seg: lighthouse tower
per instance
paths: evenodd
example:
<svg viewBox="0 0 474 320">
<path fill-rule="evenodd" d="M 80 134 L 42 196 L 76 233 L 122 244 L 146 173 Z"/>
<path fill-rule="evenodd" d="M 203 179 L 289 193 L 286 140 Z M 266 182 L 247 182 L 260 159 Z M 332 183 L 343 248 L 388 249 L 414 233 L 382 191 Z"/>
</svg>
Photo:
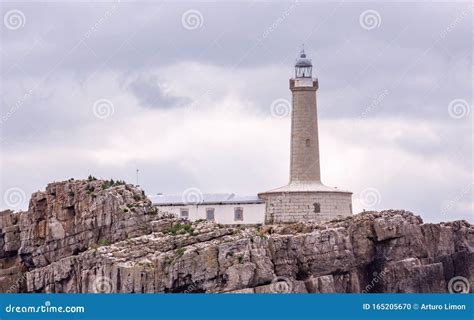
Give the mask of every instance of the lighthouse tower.
<svg viewBox="0 0 474 320">
<path fill-rule="evenodd" d="M 318 80 L 312 78 L 312 63 L 306 56 L 303 49 L 295 65 L 295 78 L 290 80 L 290 89 L 292 93 L 292 100 L 291 139 L 290 176 L 290 183 L 321 183 L 320 171 L 318 131 L 317 115 L 316 92 L 318 88 Z"/>
<path fill-rule="evenodd" d="M 315 220 L 321 222 L 352 215 L 352 193 L 323 185 L 321 179 L 319 145 L 317 110 L 316 92 L 318 88 L 318 79 L 312 77 L 313 67 L 311 61 L 302 50 L 295 64 L 295 77 L 289 80 L 289 85 L 292 95 L 291 139 L 290 154 L 290 180 L 288 185 L 259 194 L 260 198 L 266 200 L 265 223 L 287 223 L 305 220 Z"/>
</svg>

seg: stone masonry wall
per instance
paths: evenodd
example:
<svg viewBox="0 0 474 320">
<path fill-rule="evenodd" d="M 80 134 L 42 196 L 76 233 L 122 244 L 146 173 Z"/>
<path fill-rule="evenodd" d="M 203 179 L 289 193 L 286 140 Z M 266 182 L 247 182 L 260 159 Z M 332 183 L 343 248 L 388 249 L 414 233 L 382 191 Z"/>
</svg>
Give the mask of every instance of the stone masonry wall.
<svg viewBox="0 0 474 320">
<path fill-rule="evenodd" d="M 295 192 L 287 193 L 283 192 L 281 193 L 270 193 L 260 195 L 266 200 L 266 206 L 265 223 L 269 224 L 274 223 L 289 223 L 307 220 L 313 220 L 319 222 L 323 222 L 352 215 L 352 193 L 334 192 Z M 320 204 L 320 213 L 315 213 L 315 202 Z"/>
<path fill-rule="evenodd" d="M 290 181 L 320 181 L 320 172 L 319 149 L 317 116 L 316 97 L 317 86 L 315 81 L 311 87 L 294 87 L 294 81 L 290 81 L 290 86 L 292 93 L 292 107 L 291 138 Z"/>
</svg>

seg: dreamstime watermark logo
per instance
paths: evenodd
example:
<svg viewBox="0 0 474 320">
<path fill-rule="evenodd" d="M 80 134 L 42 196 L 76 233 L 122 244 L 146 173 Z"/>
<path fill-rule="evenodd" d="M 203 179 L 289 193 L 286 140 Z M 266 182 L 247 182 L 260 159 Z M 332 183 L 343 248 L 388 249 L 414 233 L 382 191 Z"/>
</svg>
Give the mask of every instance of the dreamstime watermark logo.
<svg viewBox="0 0 474 320">
<path fill-rule="evenodd" d="M 470 111 L 471 113 L 470 107 L 467 101 L 463 99 L 453 99 L 448 106 L 448 112 L 451 118 L 456 119 L 460 119 L 470 115 Z"/>
<path fill-rule="evenodd" d="M 359 23 L 361 27 L 367 30 L 371 30 L 375 28 L 378 28 L 381 24 L 382 19 L 379 13 L 375 10 L 369 9 L 371 10 L 366 10 L 360 14 L 359 19 Z"/>
<path fill-rule="evenodd" d="M 120 3 L 120 0 L 117 0 L 113 5 L 105 11 L 103 15 L 98 18 L 95 22 L 87 31 L 84 35 L 84 39 L 89 39 L 92 35 L 98 31 L 104 23 L 112 17 L 117 9 L 117 5 L 115 3 Z"/>
<path fill-rule="evenodd" d="M 286 117 L 290 114 L 291 110 L 291 105 L 289 101 L 285 99 L 281 98 L 273 101 L 270 107 L 270 111 L 272 116 L 276 118 L 282 118 Z"/>
<path fill-rule="evenodd" d="M 193 282 L 189 285 L 187 287 L 183 292 L 184 293 L 190 293 L 195 292 L 204 281 L 204 279 L 200 279 L 195 282 Z"/>
<path fill-rule="evenodd" d="M 105 119 L 113 115 L 115 110 L 114 111 L 114 106 L 112 102 L 110 100 L 101 98 L 95 101 L 93 105 L 93 113 L 97 118 L 101 119 Z"/>
<path fill-rule="evenodd" d="M 360 193 L 360 194 L 359 198 L 362 205 L 370 208 L 380 204 L 382 198 L 381 194 L 377 189 L 370 187 L 365 189 Z"/>
<path fill-rule="evenodd" d="M 295 1 L 295 2 L 286 8 L 283 12 L 263 33 L 260 41 L 267 38 L 270 34 L 276 30 L 279 26 L 292 12 L 299 4 L 298 0 Z"/>
<path fill-rule="evenodd" d="M 460 202 L 472 189 L 474 185 L 474 182 L 471 182 L 471 183 L 465 186 L 457 195 L 454 199 L 448 202 L 448 204 L 444 206 L 442 210 L 442 214 L 446 214 L 452 209 L 456 206 L 456 204 Z"/>
<path fill-rule="evenodd" d="M 183 13 L 181 19 L 182 25 L 185 29 L 190 30 L 194 30 L 202 27 L 204 22 L 203 14 L 199 11 L 194 9 L 190 9 Z"/>
<path fill-rule="evenodd" d="M 12 30 L 16 30 L 21 28 L 25 25 L 26 21 L 26 20 L 25 16 L 23 12 L 17 9 L 13 9 L 6 12 L 4 16 L 4 24 L 7 29 Z"/>
<path fill-rule="evenodd" d="M 288 192 L 283 192 L 283 193 L 274 198 L 271 198 L 269 204 L 270 206 L 274 206 L 274 205 L 282 203 L 286 198 L 288 196 Z"/>
<path fill-rule="evenodd" d="M 13 114 L 21 108 L 24 104 L 26 100 L 30 97 L 34 90 L 30 89 L 19 99 L 18 99 L 13 107 L 5 114 L 1 116 L 0 121 L 0 125 L 2 125 L 8 121 L 13 115 Z"/>
<path fill-rule="evenodd" d="M 20 314 L 43 313 L 85 313 L 85 306 L 60 306 L 52 305 L 51 301 L 47 300 L 42 304 L 38 305 L 36 304 L 18 305 L 14 305 L 10 304 L 5 307 L 5 313 Z"/>
<path fill-rule="evenodd" d="M 4 194 L 4 198 L 3 199 L 5 204 L 9 207 L 14 208 L 18 208 L 22 206 L 25 202 L 26 200 L 26 195 L 22 188 L 17 187 L 13 187 L 8 189 L 7 189 Z"/>
<path fill-rule="evenodd" d="M 364 118 L 371 112 L 378 107 L 389 94 L 390 93 L 388 89 L 385 89 L 383 92 L 374 99 L 372 101 L 370 105 L 365 108 L 365 110 L 361 113 L 360 117 L 361 119 Z"/>
<path fill-rule="evenodd" d="M 469 293 L 470 291 L 470 284 L 467 278 L 461 276 L 458 276 L 451 278 L 448 284 L 448 291 L 451 293 Z"/>
<path fill-rule="evenodd" d="M 377 272 L 373 272 L 373 277 L 371 281 L 361 292 L 362 293 L 367 293 L 371 291 L 385 276 L 386 272 L 384 271 L 383 271 L 379 273 Z"/>
<path fill-rule="evenodd" d="M 270 288 L 271 292 L 276 293 L 291 293 L 293 290 L 293 286 L 292 282 L 289 278 L 280 276 L 276 276 L 272 281 L 270 285 Z"/>
<path fill-rule="evenodd" d="M 15 280 L 13 284 L 9 287 L 9 289 L 4 292 L 6 293 L 19 293 L 22 283 L 26 281 L 27 277 L 27 273 L 23 273 L 19 278 Z"/>
<path fill-rule="evenodd" d="M 449 33 L 467 16 L 474 6 L 473 4 L 471 4 L 466 7 L 461 13 L 461 14 L 456 17 L 439 35 L 438 40 L 439 41 L 446 38 Z"/>
<path fill-rule="evenodd" d="M 109 293 L 113 292 L 114 286 L 112 281 L 109 277 L 101 276 L 97 276 L 94 281 L 92 289 L 94 293 Z"/>
<path fill-rule="evenodd" d="M 185 190 L 182 194 L 182 202 L 185 204 L 198 204 L 203 202 L 203 195 L 200 189 L 193 187 Z"/>
</svg>

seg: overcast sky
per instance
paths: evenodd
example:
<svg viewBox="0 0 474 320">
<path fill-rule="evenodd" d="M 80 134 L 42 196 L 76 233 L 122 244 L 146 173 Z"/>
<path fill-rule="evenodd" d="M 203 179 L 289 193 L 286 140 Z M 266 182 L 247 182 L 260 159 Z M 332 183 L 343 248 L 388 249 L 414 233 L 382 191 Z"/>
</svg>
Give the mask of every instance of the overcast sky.
<svg viewBox="0 0 474 320">
<path fill-rule="evenodd" d="M 351 2 L 298 2 L 264 3 L 255 1 L 226 3 L 204 2 L 123 2 L 2 3 L 1 48 L 1 160 L 0 209 L 26 209 L 31 192 L 44 189 L 48 182 L 93 176 L 136 182 L 135 172 L 139 168 L 139 183 L 147 193 L 180 193 L 189 188 L 197 188 L 205 192 L 232 192 L 249 195 L 282 186 L 288 182 L 290 124 L 288 79 L 294 74 L 293 65 L 303 43 L 319 80 L 318 107 L 322 179 L 325 184 L 353 191 L 354 211 L 392 209 L 410 210 L 431 222 L 465 219 L 474 222 L 472 73 L 472 2 L 411 2 L 407 3 Z"/>
</svg>

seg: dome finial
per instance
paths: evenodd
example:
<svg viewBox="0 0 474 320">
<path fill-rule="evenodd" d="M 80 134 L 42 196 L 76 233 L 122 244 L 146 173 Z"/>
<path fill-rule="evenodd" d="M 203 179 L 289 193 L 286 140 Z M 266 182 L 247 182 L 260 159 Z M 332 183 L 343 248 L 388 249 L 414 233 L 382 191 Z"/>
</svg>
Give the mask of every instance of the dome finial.
<svg viewBox="0 0 474 320">
<path fill-rule="evenodd" d="M 304 44 L 303 42 L 302 47 L 300 54 L 300 58 L 306 58 L 306 55 L 304 49 Z"/>
</svg>

